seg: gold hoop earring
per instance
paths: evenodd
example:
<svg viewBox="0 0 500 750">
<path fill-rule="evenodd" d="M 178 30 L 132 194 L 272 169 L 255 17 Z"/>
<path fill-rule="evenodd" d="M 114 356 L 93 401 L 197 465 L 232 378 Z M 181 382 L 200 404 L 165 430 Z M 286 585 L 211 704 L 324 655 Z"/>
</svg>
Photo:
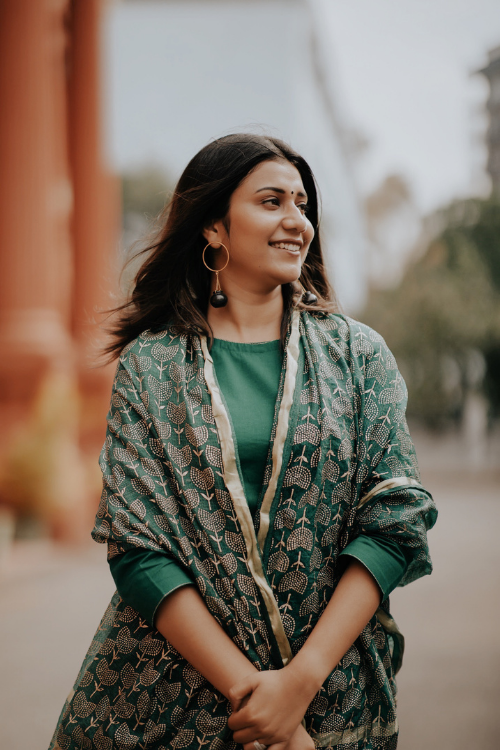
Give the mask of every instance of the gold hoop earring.
<svg viewBox="0 0 500 750">
<path fill-rule="evenodd" d="M 205 257 L 205 253 L 207 248 L 213 245 L 209 242 L 205 247 L 202 254 L 202 260 L 205 266 L 210 272 L 214 272 L 216 275 L 216 287 L 210 298 L 210 304 L 215 308 L 223 307 L 227 305 L 228 299 L 220 287 L 219 277 L 219 273 L 225 270 L 229 262 L 229 252 L 226 246 L 221 242 L 216 243 L 226 251 L 227 255 L 227 259 L 225 265 L 220 269 L 211 269 L 206 262 Z"/>
</svg>

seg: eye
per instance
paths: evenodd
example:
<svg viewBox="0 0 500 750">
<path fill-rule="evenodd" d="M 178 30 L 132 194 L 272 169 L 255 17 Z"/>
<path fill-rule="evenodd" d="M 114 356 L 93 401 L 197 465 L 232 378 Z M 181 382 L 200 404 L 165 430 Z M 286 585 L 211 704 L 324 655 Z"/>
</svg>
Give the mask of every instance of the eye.
<svg viewBox="0 0 500 750">
<path fill-rule="evenodd" d="M 300 203 L 302 204 L 297 204 L 297 207 L 303 212 L 301 213 L 307 214 L 310 209 L 310 206 L 306 203 Z"/>
<path fill-rule="evenodd" d="M 271 197 L 267 199 L 266 198 L 263 202 L 262 200 L 263 205 L 265 204 L 269 204 L 274 206 L 278 206 L 279 208 L 280 203 L 278 198 L 276 197 Z"/>
</svg>

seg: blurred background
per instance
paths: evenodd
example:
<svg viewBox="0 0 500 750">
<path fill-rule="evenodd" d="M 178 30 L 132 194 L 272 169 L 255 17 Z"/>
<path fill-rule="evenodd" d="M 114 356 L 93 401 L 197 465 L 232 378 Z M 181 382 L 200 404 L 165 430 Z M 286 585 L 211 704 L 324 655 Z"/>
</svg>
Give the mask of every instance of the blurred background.
<svg viewBox="0 0 500 750">
<path fill-rule="evenodd" d="M 393 594 L 393 612 L 407 639 L 405 662 L 399 680 L 400 750 L 497 750 L 499 733 L 500 649 L 498 634 L 500 579 L 500 257 L 500 10 L 497 0 L 73 0 L 2 0 L 0 7 L 0 597 L 0 747 L 12 750 L 46 749 L 61 708 L 113 588 L 103 549 L 88 540 L 101 487 L 97 459 L 103 440 L 114 365 L 99 366 L 106 310 L 118 302 L 131 277 L 120 273 L 130 252 L 148 234 L 187 161 L 209 140 L 237 130 L 267 133 L 286 139 L 312 164 L 322 195 L 326 265 L 344 311 L 378 329 L 393 350 L 409 387 L 409 419 L 425 483 L 435 496 L 441 516 L 430 538 L 435 574 Z"/>
</svg>

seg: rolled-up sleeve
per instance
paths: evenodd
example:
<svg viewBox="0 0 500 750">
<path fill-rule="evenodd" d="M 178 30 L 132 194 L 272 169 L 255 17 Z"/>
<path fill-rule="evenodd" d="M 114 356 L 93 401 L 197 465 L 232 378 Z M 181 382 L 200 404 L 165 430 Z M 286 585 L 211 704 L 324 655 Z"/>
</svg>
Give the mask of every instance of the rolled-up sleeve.
<svg viewBox="0 0 500 750">
<path fill-rule="evenodd" d="M 136 610 L 149 624 L 154 626 L 155 617 L 160 604 L 167 596 L 179 587 L 191 584 L 195 585 L 195 581 L 177 562 L 161 552 L 139 548 L 129 550 L 121 554 L 114 556 L 109 559 L 110 570 L 119 594 L 125 602 Z"/>
<path fill-rule="evenodd" d="M 398 543 L 382 535 L 375 534 L 370 536 L 366 535 L 361 535 L 348 544 L 344 550 L 340 553 L 339 557 L 350 557 L 360 561 L 372 575 L 380 588 L 381 594 L 381 601 L 385 600 L 389 595 L 401 582 L 407 570 L 408 563 L 402 548 Z"/>
</svg>

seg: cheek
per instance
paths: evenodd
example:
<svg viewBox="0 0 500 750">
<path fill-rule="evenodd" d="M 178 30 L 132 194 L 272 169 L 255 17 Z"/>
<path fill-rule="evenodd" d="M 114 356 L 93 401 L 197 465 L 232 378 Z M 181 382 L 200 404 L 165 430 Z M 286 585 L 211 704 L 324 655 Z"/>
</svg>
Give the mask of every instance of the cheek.
<svg viewBox="0 0 500 750">
<path fill-rule="evenodd" d="M 305 243 L 307 247 L 308 249 L 315 235 L 315 232 L 311 224 L 305 236 Z"/>
<path fill-rule="evenodd" d="M 261 235 L 271 230 L 275 223 L 274 217 L 271 212 L 263 211 L 261 207 L 250 206 L 242 208 L 234 212 L 234 214 L 231 218 L 231 233 L 241 239 L 250 235 Z"/>
<path fill-rule="evenodd" d="M 259 257 L 263 260 L 272 252 L 268 244 L 269 240 L 276 231 L 276 221 L 273 221 L 272 217 L 262 216 L 253 217 L 249 216 L 242 216 L 236 225 L 231 224 L 230 235 L 230 240 L 233 253 L 237 255 L 240 260 L 244 260 L 246 255 L 249 261 L 248 255 L 254 258 Z"/>
</svg>

